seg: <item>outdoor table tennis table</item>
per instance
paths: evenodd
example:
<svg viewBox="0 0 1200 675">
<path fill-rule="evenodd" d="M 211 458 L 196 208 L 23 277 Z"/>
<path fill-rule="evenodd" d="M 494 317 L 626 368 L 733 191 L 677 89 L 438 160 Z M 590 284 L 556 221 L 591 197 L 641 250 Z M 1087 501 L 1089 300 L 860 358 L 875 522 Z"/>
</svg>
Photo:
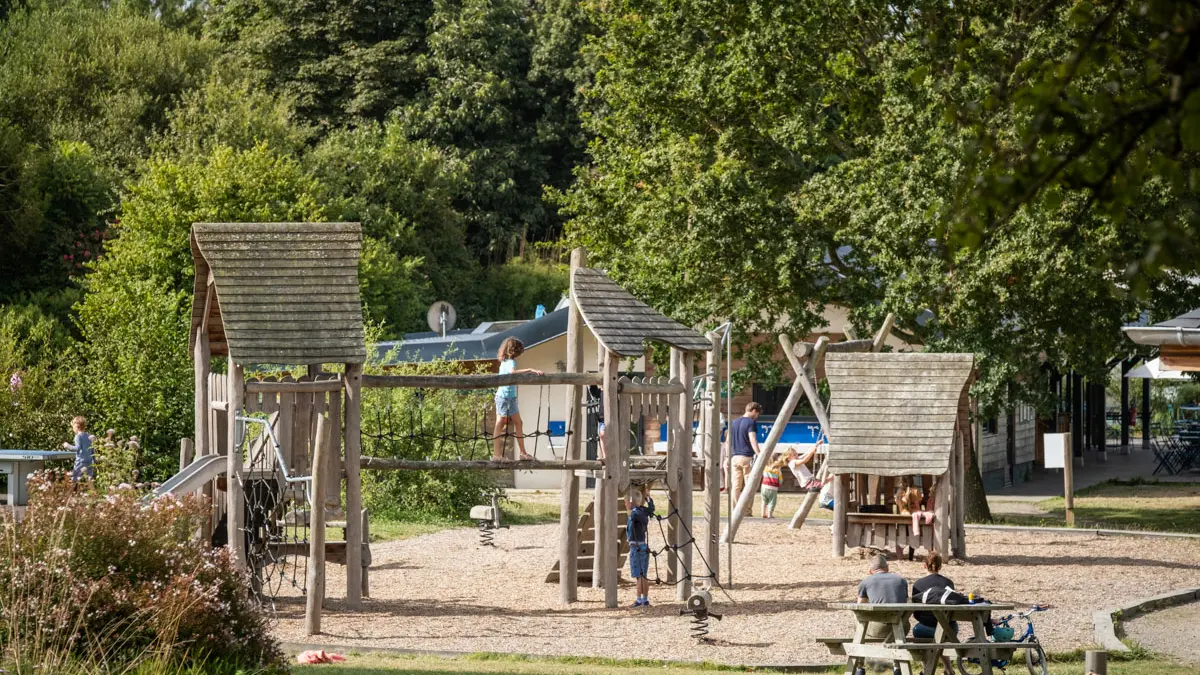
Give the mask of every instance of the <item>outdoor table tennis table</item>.
<svg viewBox="0 0 1200 675">
<path fill-rule="evenodd" d="M 47 461 L 73 459 L 76 453 L 69 451 L 49 451 L 0 449 L 0 475 L 5 476 L 6 488 L 6 506 L 25 506 L 28 502 L 27 482 L 29 475 L 44 468 Z"/>
</svg>

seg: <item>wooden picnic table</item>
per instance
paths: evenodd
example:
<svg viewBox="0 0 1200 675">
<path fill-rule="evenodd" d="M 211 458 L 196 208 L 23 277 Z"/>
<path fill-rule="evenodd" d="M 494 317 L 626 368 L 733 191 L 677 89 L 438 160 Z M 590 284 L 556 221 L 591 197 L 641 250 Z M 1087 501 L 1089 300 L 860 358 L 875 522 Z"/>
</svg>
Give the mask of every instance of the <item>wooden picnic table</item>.
<svg viewBox="0 0 1200 675">
<path fill-rule="evenodd" d="M 863 658 L 874 658 L 892 661 L 903 675 L 912 675 L 911 663 L 918 655 L 925 673 L 932 673 L 943 654 L 950 656 L 970 656 L 979 658 L 983 675 L 992 675 L 992 659 L 997 652 L 1026 648 L 1029 644 L 1011 642 L 1001 643 L 987 642 L 984 624 L 991 611 L 1012 611 L 1015 606 L 1010 604 L 982 603 L 967 605 L 931 605 L 916 603 L 876 603 L 836 602 L 827 604 L 830 609 L 846 610 L 853 613 L 857 624 L 853 638 L 849 640 L 823 640 L 833 653 L 847 655 L 846 674 L 853 675 L 857 663 Z M 927 612 L 934 615 L 938 624 L 933 641 L 915 642 L 908 638 L 909 618 L 915 612 Z M 881 640 L 867 637 L 867 626 L 872 623 L 890 624 L 892 635 Z M 973 626 L 973 636 L 968 640 L 962 640 L 954 627 L 954 621 Z"/>
</svg>

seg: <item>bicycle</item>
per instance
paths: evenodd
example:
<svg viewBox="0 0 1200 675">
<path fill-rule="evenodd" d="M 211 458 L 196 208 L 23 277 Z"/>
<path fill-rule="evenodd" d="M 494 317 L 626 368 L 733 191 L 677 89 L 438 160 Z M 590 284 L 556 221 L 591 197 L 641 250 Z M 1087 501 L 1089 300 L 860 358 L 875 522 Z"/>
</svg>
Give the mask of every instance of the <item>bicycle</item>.
<svg viewBox="0 0 1200 675">
<path fill-rule="evenodd" d="M 1034 631 L 1032 614 L 1050 609 L 1048 605 L 1034 605 L 1028 611 L 1011 615 L 995 620 L 991 642 L 1010 642 L 1031 643 L 1032 647 L 1024 648 L 1026 665 L 1031 675 L 1048 675 L 1046 655 Z M 982 671 L 980 658 L 957 656 L 957 666 L 961 675 L 980 675 Z M 1026 623 L 1025 632 L 1018 638 L 1014 638 L 1014 631 L 1009 623 L 1016 618 L 1024 619 Z M 1013 654 L 1011 649 L 1007 659 L 991 659 L 992 668 L 1005 669 L 1011 662 Z"/>
</svg>

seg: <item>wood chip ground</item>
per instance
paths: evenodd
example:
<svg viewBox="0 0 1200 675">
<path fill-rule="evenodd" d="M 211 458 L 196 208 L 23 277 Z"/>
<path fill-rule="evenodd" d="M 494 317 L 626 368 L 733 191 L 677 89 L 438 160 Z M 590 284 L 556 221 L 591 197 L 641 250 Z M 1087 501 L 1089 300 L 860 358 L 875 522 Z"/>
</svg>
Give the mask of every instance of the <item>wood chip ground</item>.
<svg viewBox="0 0 1200 675">
<path fill-rule="evenodd" d="M 718 592 L 716 611 L 726 616 L 710 625 L 712 644 L 701 644 L 689 637 L 687 617 L 680 617 L 671 586 L 652 587 L 650 609 L 628 608 L 634 598 L 631 584 L 621 584 L 621 609 L 604 610 L 602 590 L 581 587 L 579 604 L 559 606 L 557 585 L 542 582 L 556 559 L 557 525 L 516 526 L 498 533 L 496 549 L 477 547 L 478 533 L 467 527 L 373 546 L 372 595 L 361 612 L 348 612 L 343 605 L 345 568 L 328 565 L 329 597 L 321 637 L 304 636 L 303 603 L 297 598 L 280 601 L 276 634 L 285 641 L 415 649 L 706 661 L 727 664 L 809 664 L 835 661 L 813 638 L 851 634 L 851 616 L 824 608 L 828 601 L 852 599 L 866 566 L 860 549 L 839 560 L 830 559 L 830 530 L 825 524 L 792 531 L 779 521 L 747 520 L 734 549 L 733 602 Z M 1091 611 L 1195 583 L 1200 567 L 1200 541 L 1148 538 L 968 531 L 969 561 L 950 565 L 943 571 L 961 588 L 1001 602 L 1052 604 L 1053 610 L 1036 616 L 1037 633 L 1051 652 L 1067 651 L 1091 644 Z M 919 562 L 898 561 L 892 568 L 911 581 L 924 575 Z"/>
</svg>

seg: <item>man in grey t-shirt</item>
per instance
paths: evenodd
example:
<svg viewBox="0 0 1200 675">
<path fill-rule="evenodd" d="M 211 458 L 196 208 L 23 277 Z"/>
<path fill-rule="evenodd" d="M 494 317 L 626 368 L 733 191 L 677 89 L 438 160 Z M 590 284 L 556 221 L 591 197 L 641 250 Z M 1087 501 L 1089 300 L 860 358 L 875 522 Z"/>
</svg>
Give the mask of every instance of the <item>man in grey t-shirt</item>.
<svg viewBox="0 0 1200 675">
<path fill-rule="evenodd" d="M 909 603 L 908 582 L 899 575 L 888 571 L 888 565 L 885 555 L 876 555 L 870 561 L 867 577 L 860 582 L 858 589 L 858 602 L 878 604 L 889 603 Z M 892 638 L 892 628 L 889 624 L 873 622 L 867 626 L 867 637 L 882 639 Z"/>
</svg>

